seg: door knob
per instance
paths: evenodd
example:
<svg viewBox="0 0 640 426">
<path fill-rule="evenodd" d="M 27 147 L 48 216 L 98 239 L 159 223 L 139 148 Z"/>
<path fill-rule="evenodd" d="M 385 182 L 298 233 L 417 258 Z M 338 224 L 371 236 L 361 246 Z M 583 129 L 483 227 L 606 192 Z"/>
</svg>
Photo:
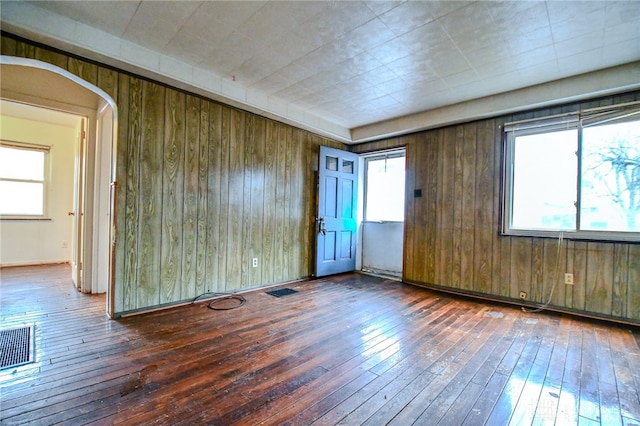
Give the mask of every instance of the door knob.
<svg viewBox="0 0 640 426">
<path fill-rule="evenodd" d="M 322 234 L 322 235 L 326 235 L 326 229 L 324 223 L 324 219 L 323 217 L 319 217 L 318 219 L 317 217 L 318 227 L 318 232 Z"/>
<path fill-rule="evenodd" d="M 68 216 L 75 216 L 75 212 L 71 211 L 69 213 L 68 211 Z"/>
</svg>

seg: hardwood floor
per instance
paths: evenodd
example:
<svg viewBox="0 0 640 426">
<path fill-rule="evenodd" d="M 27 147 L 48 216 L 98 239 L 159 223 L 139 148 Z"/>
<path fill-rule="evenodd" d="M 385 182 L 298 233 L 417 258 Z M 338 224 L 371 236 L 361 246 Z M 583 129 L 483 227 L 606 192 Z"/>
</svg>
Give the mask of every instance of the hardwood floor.
<svg viewBox="0 0 640 426">
<path fill-rule="evenodd" d="M 36 323 L 36 363 L 0 371 L 1 424 L 136 424 L 351 425 L 426 425 L 581 424 L 625 425 L 640 424 L 640 332 L 636 328 L 548 313 L 525 313 L 516 307 L 472 301 L 359 274 L 350 274 L 288 285 L 300 293 L 277 299 L 258 290 L 245 294 L 247 303 L 239 309 L 214 311 L 199 303 L 117 320 L 106 319 L 104 296 L 81 295 L 72 287 L 68 265 L 1 269 L 1 329 Z"/>
</svg>

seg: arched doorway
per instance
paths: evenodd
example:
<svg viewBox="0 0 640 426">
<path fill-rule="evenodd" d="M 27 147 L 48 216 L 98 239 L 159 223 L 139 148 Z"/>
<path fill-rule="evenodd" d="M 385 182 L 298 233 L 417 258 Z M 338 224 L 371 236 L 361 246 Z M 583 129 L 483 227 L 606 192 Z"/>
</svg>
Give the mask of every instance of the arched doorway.
<svg viewBox="0 0 640 426">
<path fill-rule="evenodd" d="M 78 221 L 77 230 L 79 251 L 77 262 L 81 271 L 79 289 L 86 293 L 107 293 L 107 314 L 112 318 L 114 313 L 114 292 L 113 271 L 115 220 L 114 214 L 115 186 L 115 175 L 117 108 L 115 101 L 101 89 L 59 67 L 41 61 L 2 55 L 0 59 L 0 72 L 2 76 L 0 96 L 4 99 L 40 107 L 47 108 L 87 117 L 85 148 L 81 153 L 83 178 L 78 181 L 83 183 L 76 188 L 81 207 L 77 214 L 82 220 Z"/>
</svg>

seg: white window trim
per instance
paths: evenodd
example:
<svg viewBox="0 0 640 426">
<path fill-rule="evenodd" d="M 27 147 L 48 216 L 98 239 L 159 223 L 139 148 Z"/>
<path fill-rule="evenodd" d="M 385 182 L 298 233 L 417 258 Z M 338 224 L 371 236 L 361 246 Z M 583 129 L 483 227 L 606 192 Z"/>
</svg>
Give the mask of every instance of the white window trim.
<svg viewBox="0 0 640 426">
<path fill-rule="evenodd" d="M 18 215 L 13 214 L 9 215 L 5 214 L 0 214 L 0 220 L 51 220 L 49 213 L 49 202 L 48 204 L 51 176 L 51 145 L 46 145 L 6 140 L 0 140 L 0 146 L 33 151 L 40 151 L 45 153 L 44 163 L 43 196 L 43 213 L 39 215 L 18 214 Z M 0 180 L 15 181 L 33 182 L 35 181 L 27 180 L 5 179 L 0 176 Z"/>
<path fill-rule="evenodd" d="M 590 109 L 564 114 L 507 123 L 503 124 L 503 157 L 501 178 L 500 235 L 509 236 L 542 237 L 557 238 L 560 233 L 567 239 L 595 241 L 628 242 L 640 242 L 640 232 L 593 231 L 580 229 L 580 180 L 577 175 L 576 198 L 577 196 L 576 230 L 563 230 L 515 229 L 511 227 L 511 221 L 513 202 L 513 177 L 514 149 L 515 137 L 532 134 L 569 129 L 578 129 L 578 171 L 580 175 L 580 166 L 581 132 L 584 127 L 589 127 L 595 120 L 600 124 L 640 114 L 640 101 Z"/>
</svg>

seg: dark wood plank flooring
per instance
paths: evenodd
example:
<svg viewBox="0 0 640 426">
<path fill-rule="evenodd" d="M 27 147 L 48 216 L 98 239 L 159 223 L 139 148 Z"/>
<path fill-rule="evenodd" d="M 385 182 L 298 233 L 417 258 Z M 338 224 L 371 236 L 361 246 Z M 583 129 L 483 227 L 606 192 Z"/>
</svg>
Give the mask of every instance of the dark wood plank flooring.
<svg viewBox="0 0 640 426">
<path fill-rule="evenodd" d="M 549 313 L 526 313 L 516 307 L 458 298 L 365 275 L 351 274 L 291 284 L 299 293 L 279 299 L 259 290 L 245 294 L 247 303 L 236 310 L 214 311 L 199 303 L 116 320 L 105 318 L 105 297 L 79 294 L 71 284 L 68 265 L 2 269 L 0 327 L 4 328 L 36 323 L 36 363 L 0 371 L 1 424 L 90 424 L 337 425 L 436 425 L 577 424 L 640 425 L 640 334 L 637 328 Z"/>
</svg>

